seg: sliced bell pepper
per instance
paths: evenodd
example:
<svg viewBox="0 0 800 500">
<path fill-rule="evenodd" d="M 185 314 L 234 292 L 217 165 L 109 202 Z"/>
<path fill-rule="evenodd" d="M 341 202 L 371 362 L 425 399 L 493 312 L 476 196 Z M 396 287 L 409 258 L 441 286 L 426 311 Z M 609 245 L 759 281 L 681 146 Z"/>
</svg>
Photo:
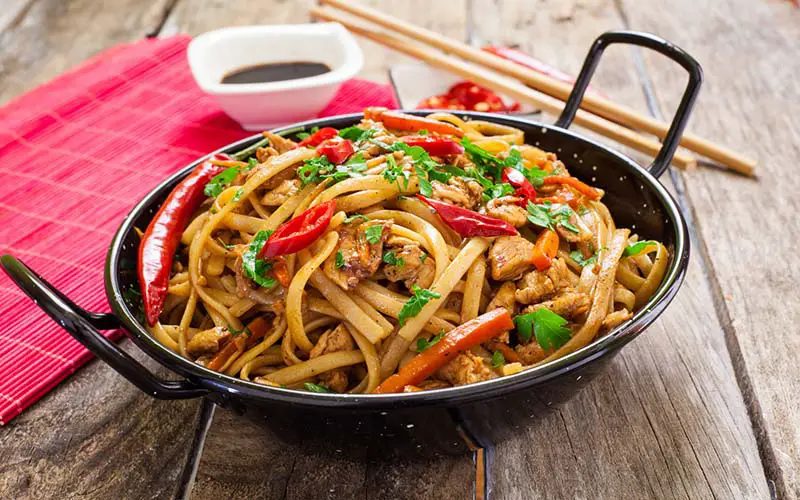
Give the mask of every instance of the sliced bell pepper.
<svg viewBox="0 0 800 500">
<path fill-rule="evenodd" d="M 259 259 L 267 259 L 281 255 L 293 254 L 309 246 L 321 236 L 328 226 L 335 210 L 336 200 L 332 200 L 311 208 L 307 210 L 280 226 L 269 238 L 262 248 L 257 257 Z"/>
<path fill-rule="evenodd" d="M 463 237 L 474 237 L 478 236 L 487 237 L 510 235 L 514 235 L 518 234 L 516 229 L 510 224 L 502 220 L 491 217 L 457 206 L 436 200 L 430 199 L 418 194 L 417 197 L 431 208 L 434 209 L 441 219 L 451 228 Z"/>
<path fill-rule="evenodd" d="M 449 123 L 424 117 L 420 117 L 395 111 L 390 111 L 385 108 L 375 107 L 370 107 L 365 109 L 364 114 L 365 118 L 370 120 L 382 122 L 386 128 L 410 132 L 417 132 L 424 130 L 442 135 L 453 135 L 459 137 L 464 135 L 463 131 L 457 127 Z"/>
<path fill-rule="evenodd" d="M 462 154 L 465 148 L 457 142 L 449 138 L 440 136 L 418 136 L 405 136 L 400 140 L 410 146 L 419 146 L 432 156 L 445 156 Z"/>
<path fill-rule="evenodd" d="M 374 393 L 393 393 L 403 391 L 406 386 L 415 386 L 425 380 L 459 354 L 514 328 L 512 319 L 508 311 L 504 308 L 498 308 L 469 321 L 448 332 L 436 343 L 413 358 L 396 373 L 387 378 L 375 389 Z"/>
<path fill-rule="evenodd" d="M 559 239 L 558 235 L 555 231 L 548 229 L 544 229 L 539 235 L 536 240 L 532 254 L 532 262 L 539 272 L 547 269 L 552 265 L 552 261 L 558 253 Z"/>
<path fill-rule="evenodd" d="M 324 142 L 317 147 L 317 151 L 320 156 L 324 156 L 332 163 L 337 165 L 342 164 L 354 153 L 355 149 L 351 141 L 336 137 L 337 138 L 330 139 Z"/>
<path fill-rule="evenodd" d="M 331 139 L 338 136 L 338 130 L 334 128 L 330 127 L 325 127 L 320 129 L 316 132 L 299 143 L 298 144 L 299 147 L 304 147 L 311 146 L 315 147 L 319 145 L 326 140 Z"/>
<path fill-rule="evenodd" d="M 518 170 L 511 168 L 504 168 L 502 175 L 503 182 L 510 184 L 516 188 L 516 196 L 520 198 L 520 205 L 524 207 L 527 206 L 528 202 L 535 202 L 537 198 L 537 195 L 534 187 L 526 177 Z"/>
</svg>

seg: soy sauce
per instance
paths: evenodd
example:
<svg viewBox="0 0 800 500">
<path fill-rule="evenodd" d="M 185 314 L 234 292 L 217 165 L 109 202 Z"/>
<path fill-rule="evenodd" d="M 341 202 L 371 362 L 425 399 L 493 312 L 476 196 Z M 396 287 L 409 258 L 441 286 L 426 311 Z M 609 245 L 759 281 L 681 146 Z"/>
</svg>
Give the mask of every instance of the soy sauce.
<svg viewBox="0 0 800 500">
<path fill-rule="evenodd" d="M 331 68 L 322 63 L 298 61 L 299 62 L 284 62 L 264 64 L 246 67 L 235 70 L 225 75 L 221 81 L 224 84 L 244 84 L 274 82 L 305 78 L 311 77 L 323 74 L 331 71 Z"/>
</svg>

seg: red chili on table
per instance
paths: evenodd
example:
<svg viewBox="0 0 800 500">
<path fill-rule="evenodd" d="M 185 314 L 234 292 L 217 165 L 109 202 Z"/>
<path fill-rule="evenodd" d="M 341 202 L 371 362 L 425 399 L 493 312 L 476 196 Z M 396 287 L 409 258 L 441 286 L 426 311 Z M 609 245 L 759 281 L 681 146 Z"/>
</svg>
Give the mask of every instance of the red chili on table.
<svg viewBox="0 0 800 500">
<path fill-rule="evenodd" d="M 222 154 L 218 154 L 202 163 L 174 188 L 148 226 L 142 238 L 139 249 L 138 272 L 146 320 L 151 327 L 158 321 L 167 294 L 169 277 L 175 252 L 179 244 L 181 235 L 193 213 L 206 198 L 204 191 L 206 184 L 215 176 L 222 172 L 226 168 L 212 164 L 211 160 L 230 161 L 232 157 Z"/>
<path fill-rule="evenodd" d="M 298 143 L 299 147 L 311 146 L 315 147 L 319 145 L 324 141 L 331 139 L 338 136 L 338 130 L 334 128 L 330 127 L 325 127 L 320 129 L 316 132 L 307 138 Z"/>
<path fill-rule="evenodd" d="M 331 139 L 324 142 L 317 147 L 317 151 L 320 156 L 325 156 L 332 164 L 342 164 L 353 154 L 355 150 L 352 142 L 338 137 Z"/>
<path fill-rule="evenodd" d="M 436 211 L 439 216 L 446 224 L 463 237 L 474 237 L 478 236 L 487 237 L 510 235 L 514 235 L 518 234 L 516 229 L 510 224 L 502 220 L 487 216 L 461 207 L 428 198 L 418 194 L 416 197 Z"/>
<path fill-rule="evenodd" d="M 507 106 L 501 97 L 491 90 L 468 81 L 464 81 L 456 84 L 449 88 L 447 93 L 426 98 L 417 105 L 417 109 L 446 109 L 469 110 L 487 112 L 504 112 L 517 111 L 520 107 L 518 102 Z"/>
<path fill-rule="evenodd" d="M 465 148 L 457 142 L 446 137 L 436 136 L 416 136 L 402 136 L 401 141 L 412 147 L 416 146 L 420 147 L 432 156 L 445 156 L 462 154 Z"/>
<path fill-rule="evenodd" d="M 302 213 L 278 227 L 276 231 L 272 234 L 262 248 L 257 257 L 259 259 L 266 259 L 282 255 L 292 254 L 308 247 L 322 235 L 328 226 L 335 210 L 337 200 L 332 200 L 310 208 Z"/>
<path fill-rule="evenodd" d="M 535 202 L 537 195 L 534 187 L 521 171 L 511 168 L 504 168 L 502 175 L 503 182 L 510 184 L 516 188 L 516 195 L 521 199 L 520 204 L 526 207 L 528 202 Z"/>
</svg>

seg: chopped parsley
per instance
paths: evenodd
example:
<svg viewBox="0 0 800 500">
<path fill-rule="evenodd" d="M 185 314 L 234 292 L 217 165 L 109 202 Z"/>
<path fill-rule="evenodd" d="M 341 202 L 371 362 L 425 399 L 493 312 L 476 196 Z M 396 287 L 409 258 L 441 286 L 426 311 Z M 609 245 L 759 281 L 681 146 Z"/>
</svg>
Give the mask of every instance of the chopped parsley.
<svg viewBox="0 0 800 500">
<path fill-rule="evenodd" d="M 428 289 L 423 289 L 416 285 L 412 285 L 412 297 L 409 298 L 403 306 L 399 314 L 398 319 L 399 324 L 403 326 L 408 318 L 415 317 L 430 300 L 440 298 L 441 294 Z"/>
<path fill-rule="evenodd" d="M 343 222 L 346 224 L 348 224 L 352 222 L 357 220 L 368 221 L 369 219 L 365 216 L 361 214 L 355 214 L 353 215 L 345 218 Z"/>
<path fill-rule="evenodd" d="M 410 146 L 401 141 L 397 141 L 387 148 L 391 151 L 403 151 L 413 162 L 413 167 L 419 181 L 420 187 L 420 192 L 423 196 L 430 197 L 432 193 L 431 179 L 446 183 L 452 175 L 444 171 L 437 170 L 441 165 L 433 160 L 427 152 L 422 148 L 418 146 Z"/>
<path fill-rule="evenodd" d="M 596 251 L 590 258 L 585 258 L 583 254 L 580 250 L 574 250 L 569 254 L 570 258 L 576 262 L 580 267 L 585 267 L 589 265 L 593 265 L 597 261 L 598 255 Z"/>
<path fill-rule="evenodd" d="M 425 136 L 429 135 L 429 131 L 426 129 L 422 129 L 418 131 L 417 134 L 421 136 Z"/>
<path fill-rule="evenodd" d="M 442 339 L 445 334 L 445 331 L 441 331 L 441 332 L 433 337 L 429 341 L 423 338 L 419 338 L 417 341 L 416 348 L 417 352 L 422 352 L 426 350 L 436 344 Z"/>
<path fill-rule="evenodd" d="M 423 252 L 420 257 L 421 264 L 422 263 L 424 263 L 428 256 L 427 254 Z"/>
<path fill-rule="evenodd" d="M 363 129 L 356 126 L 352 126 L 343 129 L 339 131 L 339 136 L 347 140 L 357 143 L 370 139 L 377 131 L 373 129 Z"/>
<path fill-rule="evenodd" d="M 246 326 L 242 329 L 238 330 L 234 328 L 229 324 L 227 326 L 228 331 L 230 332 L 232 336 L 237 336 L 243 334 L 248 338 L 252 335 L 252 331 Z"/>
<path fill-rule="evenodd" d="M 465 172 L 465 176 L 473 179 L 479 183 L 484 188 L 483 197 L 487 201 L 491 199 L 498 198 L 512 194 L 515 192 L 514 187 L 507 183 L 500 183 L 496 184 L 487 178 L 474 168 L 468 168 Z"/>
<path fill-rule="evenodd" d="M 320 393 L 332 393 L 333 391 L 329 388 L 323 385 L 307 382 L 304 383 L 304 387 L 307 391 L 311 392 Z"/>
<path fill-rule="evenodd" d="M 235 193 L 232 199 L 232 202 L 236 202 L 240 200 L 244 192 L 242 188 L 239 188 Z"/>
<path fill-rule="evenodd" d="M 257 256 L 273 231 L 262 230 L 256 234 L 246 250 L 242 255 L 242 267 L 244 275 L 255 281 L 259 285 L 266 288 L 273 288 L 277 283 L 275 279 L 266 277 L 266 273 L 272 268 L 272 262 L 262 259 L 258 259 Z"/>
<path fill-rule="evenodd" d="M 498 368 L 506 363 L 503 353 L 500 351 L 495 351 L 492 356 L 491 361 L 491 366 L 494 368 Z"/>
<path fill-rule="evenodd" d="M 237 245 L 226 244 L 222 239 L 218 237 L 217 240 L 221 246 L 222 246 L 226 249 L 224 250 L 231 250 L 235 248 L 236 246 Z"/>
<path fill-rule="evenodd" d="M 546 308 L 542 308 L 530 313 L 516 316 L 514 320 L 518 336 L 527 343 L 534 335 L 538 344 L 545 350 L 554 350 L 559 348 L 565 344 L 571 337 L 571 330 L 565 327 L 567 320 Z"/>
<path fill-rule="evenodd" d="M 634 256 L 639 254 L 643 252 L 648 247 L 653 245 L 657 245 L 657 241 L 648 240 L 633 243 L 626 247 L 623 252 L 623 256 Z"/>
<path fill-rule="evenodd" d="M 547 229 L 555 230 L 555 226 L 559 225 L 574 233 L 579 233 L 580 231 L 575 225 L 569 222 L 569 218 L 576 214 L 566 205 L 554 205 L 549 202 L 539 205 L 529 202 L 527 206 L 528 220 L 533 224 Z"/>
<path fill-rule="evenodd" d="M 379 243 L 383 232 L 383 224 L 374 224 L 376 225 L 368 226 L 365 230 L 365 236 L 367 241 L 372 244 L 376 244 Z"/>
<path fill-rule="evenodd" d="M 228 185 L 235 179 L 240 172 L 247 172 L 258 166 L 258 161 L 254 158 L 249 158 L 247 167 L 240 167 L 236 166 L 227 168 L 223 171 L 212 178 L 206 185 L 204 189 L 204 195 L 216 198 L 224 189 Z M 233 201 L 238 201 L 239 198 L 235 196 Z M 242 195 L 237 193 L 239 197 Z"/>
<path fill-rule="evenodd" d="M 295 133 L 296 138 L 303 140 L 307 139 L 312 135 L 306 132 L 300 132 L 296 134 Z"/>
<path fill-rule="evenodd" d="M 551 174 L 542 170 L 537 167 L 529 168 L 525 168 L 522 162 L 522 156 L 519 150 L 513 149 L 510 151 L 505 159 L 501 160 L 482 148 L 474 144 L 466 137 L 463 137 L 461 143 L 470 159 L 484 176 L 488 175 L 497 180 L 502 178 L 502 173 L 505 168 L 511 168 L 520 171 L 530 181 L 533 186 L 541 186 L 543 182 L 543 178 Z"/>
<path fill-rule="evenodd" d="M 389 265 L 395 266 L 399 268 L 404 266 L 404 258 L 398 257 L 394 251 L 388 251 L 383 254 L 382 258 L 383 262 Z"/>
<path fill-rule="evenodd" d="M 340 269 L 344 267 L 346 263 L 342 252 L 338 250 L 335 256 L 335 267 L 336 269 Z"/>
<path fill-rule="evenodd" d="M 360 153 L 355 155 L 345 163 L 341 165 L 336 165 L 332 163 L 324 156 L 313 158 L 305 161 L 303 165 L 297 169 L 297 174 L 304 186 L 312 182 L 319 182 L 328 179 L 332 179 L 334 183 L 353 177 L 360 177 L 367 168 L 366 162 Z"/>
<path fill-rule="evenodd" d="M 399 188 L 403 189 L 407 189 L 410 175 L 410 173 L 402 168 L 402 166 L 398 165 L 393 155 L 389 154 L 387 158 L 387 165 L 382 174 L 383 178 L 390 182 L 396 182 Z M 403 184 L 401 187 L 400 181 L 401 177 L 403 180 Z"/>
</svg>

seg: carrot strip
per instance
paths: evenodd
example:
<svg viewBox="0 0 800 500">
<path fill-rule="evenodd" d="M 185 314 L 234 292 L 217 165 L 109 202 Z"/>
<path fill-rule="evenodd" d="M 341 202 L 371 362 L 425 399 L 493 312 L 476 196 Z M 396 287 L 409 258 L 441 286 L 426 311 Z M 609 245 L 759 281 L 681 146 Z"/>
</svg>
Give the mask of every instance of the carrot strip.
<svg viewBox="0 0 800 500">
<path fill-rule="evenodd" d="M 548 176 L 543 178 L 543 184 L 546 185 L 562 184 L 570 186 L 585 196 L 593 200 L 599 199 L 603 194 L 603 192 L 586 184 L 574 177 L 559 175 L 555 175 L 553 176 Z"/>
<path fill-rule="evenodd" d="M 540 272 L 549 268 L 552 264 L 552 260 L 556 255 L 558 250 L 559 242 L 558 234 L 554 231 L 549 229 L 544 229 L 539 235 L 535 243 L 532 255 L 532 262 Z"/>
<path fill-rule="evenodd" d="M 459 137 L 464 135 L 463 131 L 454 125 L 441 121 L 394 111 L 390 111 L 385 108 L 373 107 L 365 109 L 364 114 L 365 118 L 370 120 L 382 122 L 387 128 L 411 132 L 417 132 L 424 130 L 443 135 L 453 135 Z"/>
<path fill-rule="evenodd" d="M 406 386 L 418 384 L 426 379 L 459 354 L 471 348 L 514 328 L 514 324 L 508 311 L 502 307 L 484 314 L 465 323 L 445 334 L 441 340 L 413 358 L 396 373 L 385 380 L 375 389 L 374 393 L 389 393 L 402 392 Z"/>
</svg>

